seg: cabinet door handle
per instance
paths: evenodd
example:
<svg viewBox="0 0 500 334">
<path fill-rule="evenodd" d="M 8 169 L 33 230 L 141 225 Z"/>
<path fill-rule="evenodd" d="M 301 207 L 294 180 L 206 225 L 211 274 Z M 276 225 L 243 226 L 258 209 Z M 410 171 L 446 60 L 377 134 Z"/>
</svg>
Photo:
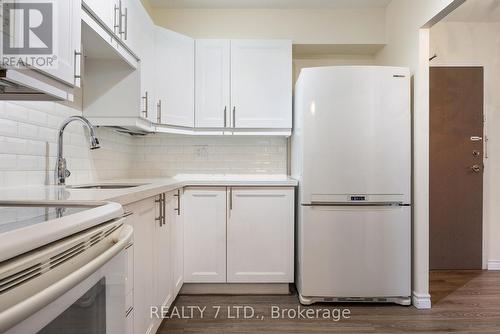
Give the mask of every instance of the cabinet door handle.
<svg viewBox="0 0 500 334">
<path fill-rule="evenodd" d="M 127 40 L 128 38 L 128 8 L 125 8 L 124 10 L 124 14 L 121 14 L 121 18 L 120 20 L 124 19 L 124 29 L 120 30 L 120 34 L 124 40 Z M 122 24 L 122 22 L 120 22 L 120 24 L 123 28 Z"/>
<path fill-rule="evenodd" d="M 237 107 L 233 106 L 233 116 L 232 114 L 233 118 L 233 128 L 237 127 L 236 126 L 236 108 Z"/>
<path fill-rule="evenodd" d="M 147 120 L 148 116 L 148 91 L 145 91 L 145 96 L 142 97 L 142 100 L 143 98 L 145 104 L 144 107 L 143 114 L 144 112 L 144 116 Z"/>
<path fill-rule="evenodd" d="M 173 210 L 177 211 L 177 215 L 180 216 L 181 214 L 181 210 L 180 189 L 176 192 L 178 193 L 173 196 L 177 197 L 177 201 L 178 207 L 175 209 Z"/>
<path fill-rule="evenodd" d="M 155 218 L 156 221 L 159 221 L 160 228 L 162 226 L 163 222 L 163 216 L 164 218 L 163 209 L 163 196 L 164 195 L 160 194 L 158 199 L 154 201 L 156 202 L 154 203 L 158 203 L 159 207 L 159 217 Z"/>
<path fill-rule="evenodd" d="M 166 225 L 167 224 L 166 215 L 166 194 L 164 194 L 166 193 L 162 194 L 162 198 L 163 204 L 162 203 L 163 209 L 163 225 Z"/>
<path fill-rule="evenodd" d="M 227 106 L 225 106 L 224 109 L 224 128 L 228 127 L 227 126 Z"/>
<path fill-rule="evenodd" d="M 160 124 L 161 124 L 162 119 L 161 115 L 162 107 L 162 103 L 161 99 L 160 99 L 157 104 L 157 123 Z"/>
<path fill-rule="evenodd" d="M 114 31 L 116 35 L 121 34 L 121 27 L 122 9 L 122 5 L 121 0 L 120 0 L 118 4 L 118 6 L 115 2 L 114 11 Z"/>
<path fill-rule="evenodd" d="M 234 189 L 230 188 L 229 199 L 229 210 L 232 211 L 233 207 L 233 190 Z"/>
<path fill-rule="evenodd" d="M 81 78 L 81 70 L 80 68 L 80 73 L 77 73 L 77 69 L 81 67 L 77 65 L 81 60 L 82 52 L 75 50 L 74 53 L 74 72 L 75 86 L 78 79 L 79 81 Z"/>
</svg>

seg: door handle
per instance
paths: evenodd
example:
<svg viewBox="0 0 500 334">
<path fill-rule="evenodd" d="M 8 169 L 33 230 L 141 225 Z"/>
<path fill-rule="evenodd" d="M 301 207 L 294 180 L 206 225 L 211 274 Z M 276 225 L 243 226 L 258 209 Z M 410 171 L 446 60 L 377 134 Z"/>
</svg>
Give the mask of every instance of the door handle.
<svg viewBox="0 0 500 334">
<path fill-rule="evenodd" d="M 481 171 L 481 167 L 478 165 L 474 165 L 470 167 L 473 172 L 475 173 L 479 173 Z"/>
<path fill-rule="evenodd" d="M 478 141 L 482 141 L 483 139 L 482 137 L 478 136 L 472 136 L 471 135 L 470 140 L 474 142 Z"/>
</svg>

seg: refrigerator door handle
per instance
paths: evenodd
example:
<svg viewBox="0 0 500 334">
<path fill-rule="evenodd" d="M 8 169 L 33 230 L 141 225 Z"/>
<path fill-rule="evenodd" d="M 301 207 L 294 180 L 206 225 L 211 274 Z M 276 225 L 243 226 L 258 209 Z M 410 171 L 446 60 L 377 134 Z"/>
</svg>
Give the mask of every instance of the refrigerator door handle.
<svg viewBox="0 0 500 334">
<path fill-rule="evenodd" d="M 401 202 L 373 202 L 357 203 L 335 202 L 312 202 L 309 204 L 302 204 L 302 206 L 312 206 L 310 207 L 319 206 L 335 206 L 356 207 L 368 207 L 381 206 L 385 207 L 390 206 L 410 206 L 410 204 L 406 204 Z"/>
</svg>

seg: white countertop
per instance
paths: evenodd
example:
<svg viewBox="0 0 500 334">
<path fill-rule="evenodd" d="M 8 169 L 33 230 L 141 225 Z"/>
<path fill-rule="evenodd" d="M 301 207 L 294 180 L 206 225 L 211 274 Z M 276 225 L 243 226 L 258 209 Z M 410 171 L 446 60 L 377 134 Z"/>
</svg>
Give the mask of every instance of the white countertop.
<svg viewBox="0 0 500 334">
<path fill-rule="evenodd" d="M 11 187 L 0 188 L 0 202 L 11 202 L 15 203 L 22 202 L 32 202 L 61 203 L 61 201 L 76 203 L 109 201 L 125 205 L 139 201 L 166 192 L 173 191 L 180 188 L 191 186 L 256 186 L 279 187 L 293 187 L 297 186 L 298 182 L 290 177 L 282 175 L 179 175 L 173 178 L 135 179 L 128 179 L 94 182 L 101 184 L 145 184 L 134 188 L 114 189 L 75 189 L 59 186 L 33 186 Z"/>
</svg>

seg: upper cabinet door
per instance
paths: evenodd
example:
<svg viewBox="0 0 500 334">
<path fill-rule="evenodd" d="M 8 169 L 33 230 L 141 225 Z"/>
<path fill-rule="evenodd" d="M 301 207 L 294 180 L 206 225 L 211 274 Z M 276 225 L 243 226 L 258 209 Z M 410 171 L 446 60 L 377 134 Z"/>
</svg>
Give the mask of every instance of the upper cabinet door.
<svg viewBox="0 0 500 334">
<path fill-rule="evenodd" d="M 292 46 L 291 41 L 286 40 L 231 40 L 231 83 L 232 125 L 237 128 L 288 129 L 292 127 Z"/>
<path fill-rule="evenodd" d="M 83 3 L 97 16 L 98 20 L 102 22 L 106 26 L 113 31 L 117 32 L 115 28 L 118 24 L 117 25 L 118 15 L 118 6 L 117 1 L 111 0 L 83 0 Z M 114 9 L 116 4 L 116 10 Z"/>
<path fill-rule="evenodd" d="M 203 128 L 221 128 L 229 126 L 230 118 L 230 40 L 196 40 L 195 70 L 196 75 L 195 102 L 196 100 L 195 111 L 196 116 L 195 126 Z"/>
<path fill-rule="evenodd" d="M 174 126 L 187 127 L 194 127 L 194 39 L 185 36 L 160 27 L 155 27 L 155 54 L 156 94 L 158 101 L 158 123 Z"/>
<path fill-rule="evenodd" d="M 140 58 L 141 84 L 141 109 L 140 116 L 156 123 L 156 102 L 154 84 L 155 86 L 155 26 L 149 15 L 144 8 L 141 8 L 135 17 L 139 21 L 140 35 L 134 50 Z"/>
<path fill-rule="evenodd" d="M 54 1 L 56 17 L 57 23 L 57 31 L 55 35 L 57 41 L 54 45 L 54 54 L 57 58 L 57 66 L 53 69 L 42 70 L 57 79 L 71 86 L 80 85 L 80 80 L 76 80 L 75 75 L 80 73 L 80 56 L 76 54 L 81 52 L 81 2 L 78 0 L 68 0 L 66 1 Z"/>
<path fill-rule="evenodd" d="M 142 4 L 140 0 L 122 0 L 122 11 L 120 25 L 121 23 L 120 37 L 125 44 L 135 53 L 140 53 L 139 46 L 140 48 L 142 34 L 145 32 L 146 27 L 142 26 L 143 22 L 143 16 L 145 15 L 149 16 L 146 10 Z"/>
</svg>

